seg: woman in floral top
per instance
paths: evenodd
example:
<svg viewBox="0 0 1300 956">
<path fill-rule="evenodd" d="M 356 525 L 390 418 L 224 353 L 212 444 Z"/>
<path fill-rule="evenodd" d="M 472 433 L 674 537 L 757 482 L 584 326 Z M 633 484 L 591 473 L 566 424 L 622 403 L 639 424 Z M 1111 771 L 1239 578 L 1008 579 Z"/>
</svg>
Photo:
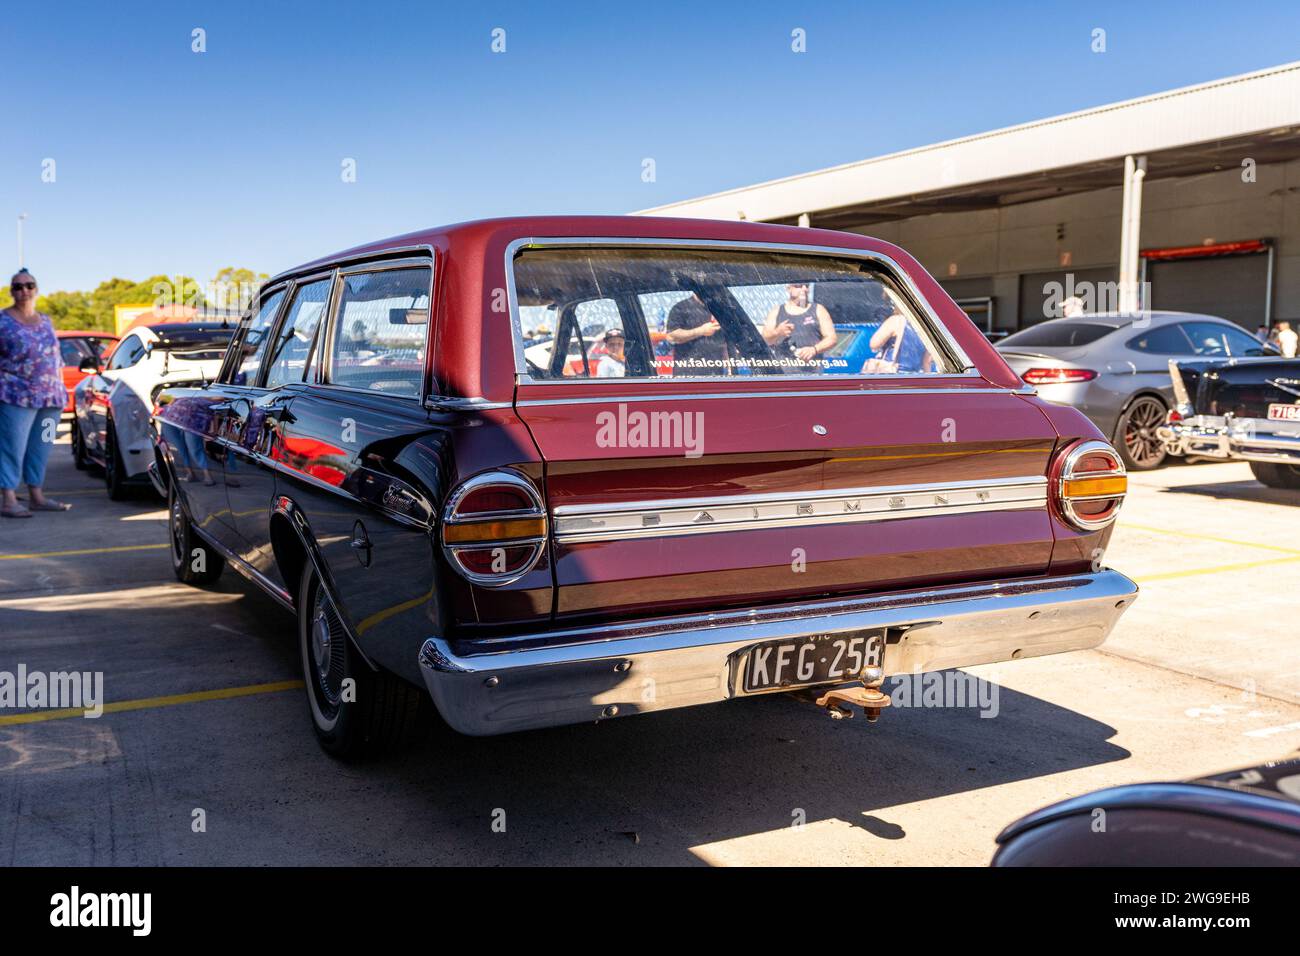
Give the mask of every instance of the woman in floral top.
<svg viewBox="0 0 1300 956">
<path fill-rule="evenodd" d="M 42 491 L 47 460 L 54 441 L 61 411 L 67 400 L 61 377 L 61 360 L 58 341 L 49 317 L 36 311 L 37 283 L 27 269 L 22 269 L 10 280 L 14 304 L 0 313 L 0 517 L 30 518 L 33 511 L 66 511 L 70 505 L 47 498 Z M 20 478 L 29 488 L 28 506 L 17 500 L 16 491 Z"/>
</svg>

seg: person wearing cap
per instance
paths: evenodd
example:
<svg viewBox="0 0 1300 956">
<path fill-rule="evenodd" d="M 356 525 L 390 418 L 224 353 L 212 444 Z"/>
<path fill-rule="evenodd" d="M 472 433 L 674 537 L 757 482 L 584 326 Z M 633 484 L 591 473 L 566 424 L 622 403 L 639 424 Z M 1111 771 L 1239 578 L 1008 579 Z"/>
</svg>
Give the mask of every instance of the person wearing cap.
<svg viewBox="0 0 1300 956">
<path fill-rule="evenodd" d="M 58 341 L 50 317 L 36 310 L 37 282 L 24 267 L 10 279 L 13 305 L 0 311 L 0 518 L 30 518 L 33 511 L 66 512 L 71 505 L 45 497 L 43 490 L 46 465 L 67 395 L 61 377 L 62 364 Z M 25 505 L 16 497 L 19 480 L 27 485 L 29 496 Z"/>
<path fill-rule="evenodd" d="M 612 328 L 605 331 L 601 336 L 599 340 L 605 351 L 598 364 L 596 375 L 601 378 L 610 377 L 624 377 L 626 373 L 626 362 L 624 349 L 625 339 L 623 331 L 618 328 Z"/>
</svg>

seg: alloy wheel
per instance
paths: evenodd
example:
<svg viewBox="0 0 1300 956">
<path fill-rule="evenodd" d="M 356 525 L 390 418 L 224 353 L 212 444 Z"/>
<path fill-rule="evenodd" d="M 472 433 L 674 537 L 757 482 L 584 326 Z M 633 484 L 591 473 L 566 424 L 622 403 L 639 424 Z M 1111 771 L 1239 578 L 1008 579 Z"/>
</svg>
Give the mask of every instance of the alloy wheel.
<svg viewBox="0 0 1300 956">
<path fill-rule="evenodd" d="M 1121 438 L 1126 456 L 1133 465 L 1139 468 L 1155 468 L 1165 459 L 1166 453 L 1155 430 L 1165 421 L 1166 407 L 1157 399 L 1148 396 L 1139 398 L 1130 405 L 1123 418 Z"/>
</svg>

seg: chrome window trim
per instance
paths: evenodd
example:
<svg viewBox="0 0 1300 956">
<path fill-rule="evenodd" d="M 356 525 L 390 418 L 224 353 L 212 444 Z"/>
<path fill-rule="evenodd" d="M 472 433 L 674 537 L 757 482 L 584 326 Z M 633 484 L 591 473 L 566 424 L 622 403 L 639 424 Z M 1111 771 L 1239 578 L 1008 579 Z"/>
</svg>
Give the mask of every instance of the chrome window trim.
<svg viewBox="0 0 1300 956">
<path fill-rule="evenodd" d="M 993 394 L 1034 395 L 1037 391 L 1029 386 L 1016 389 L 993 387 L 904 387 L 884 389 L 836 389 L 791 391 L 783 390 L 761 390 L 705 393 L 673 393 L 589 396 L 530 399 L 519 399 L 513 404 L 518 407 L 581 404 L 634 402 L 652 401 L 659 402 L 713 400 L 751 398 L 757 396 L 784 398 L 813 398 L 825 396 L 920 395 Z M 492 403 L 492 407 L 509 407 L 510 403 Z M 610 379 L 598 380 L 607 383 Z M 563 382 L 579 381 L 574 379 Z"/>
<path fill-rule="evenodd" d="M 867 522 L 1009 510 L 1046 509 L 1048 498 L 1048 479 L 1042 475 L 1007 478 L 858 488 L 802 493 L 738 495 L 640 501 L 617 504 L 560 505 L 553 508 L 555 537 L 558 543 L 579 543 L 625 539 Z"/>
<path fill-rule="evenodd" d="M 629 237 L 550 237 L 519 238 L 510 242 L 505 249 L 505 277 L 515 362 L 516 384 L 549 385 L 599 381 L 588 378 L 552 379 L 534 379 L 527 371 L 513 262 L 519 252 L 529 248 L 566 247 L 623 247 L 645 249 L 711 249 L 725 251 L 783 253 L 870 260 L 881 266 L 908 295 L 928 333 L 949 355 L 960 370 L 956 372 L 895 374 L 773 376 L 740 376 L 761 381 L 829 381 L 910 380 L 919 377 L 983 377 L 909 276 L 892 257 L 875 251 L 832 246 L 740 240 L 724 240 Z M 737 376 L 690 376 L 692 382 L 737 382 Z M 671 381 L 671 377 L 648 377 L 625 380 L 645 383 Z"/>
<path fill-rule="evenodd" d="M 242 346 L 243 336 L 267 299 L 277 294 L 286 295 L 277 306 L 268 327 L 273 329 L 277 324 L 293 282 L 287 280 L 282 283 L 264 285 L 259 290 L 254 304 L 246 315 L 241 317 L 232 336 L 227 353 L 217 377 L 214 383 L 225 386 L 247 387 L 234 385 L 228 378 L 235 373 L 234 360 L 235 351 Z"/>
<path fill-rule="evenodd" d="M 351 252 L 329 257 L 282 272 L 270 278 L 265 285 L 270 286 L 282 281 L 293 281 L 302 276 L 339 269 L 379 265 L 391 259 L 404 256 L 414 259 L 427 258 L 432 262 L 435 257 L 435 250 L 431 244 L 417 244 L 405 246 L 398 246 L 364 252 Z"/>
<path fill-rule="evenodd" d="M 357 263 L 349 266 L 336 268 L 335 289 L 324 347 L 329 363 L 323 361 L 318 368 L 315 384 L 344 388 L 357 392 L 425 403 L 433 393 L 432 357 L 433 353 L 433 333 L 435 322 L 436 254 L 432 247 L 422 247 L 428 250 L 428 256 L 407 256 L 399 258 Z M 426 268 L 430 271 L 427 295 L 429 302 L 424 343 L 425 356 L 417 396 L 399 396 L 375 390 L 358 388 L 329 381 L 333 368 L 338 314 L 342 304 L 343 286 L 348 276 L 374 272 L 418 268 Z"/>
<path fill-rule="evenodd" d="M 256 383 L 244 386 L 234 386 L 251 388 L 266 393 L 277 392 L 289 385 L 313 384 L 305 377 L 310 364 L 312 351 L 320 337 L 320 331 L 329 319 L 335 304 L 335 293 L 337 282 L 337 270 L 332 269 L 321 272 L 308 274 L 292 282 L 290 293 L 277 311 L 276 318 L 270 329 L 268 349 L 276 343 L 284 323 L 288 320 L 298 293 L 303 287 L 327 279 L 331 283 L 320 323 L 314 334 L 312 346 L 309 350 L 303 373 L 304 377 L 297 381 L 288 381 L 272 386 L 265 385 L 271 362 L 265 361 L 259 369 Z"/>
</svg>

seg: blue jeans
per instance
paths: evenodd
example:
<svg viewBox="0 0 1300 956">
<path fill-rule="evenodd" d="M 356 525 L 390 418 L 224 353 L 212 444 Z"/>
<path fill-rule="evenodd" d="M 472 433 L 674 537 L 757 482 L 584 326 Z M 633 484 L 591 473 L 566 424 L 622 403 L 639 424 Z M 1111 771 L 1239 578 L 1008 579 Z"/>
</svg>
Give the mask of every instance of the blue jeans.
<svg viewBox="0 0 1300 956">
<path fill-rule="evenodd" d="M 20 480 L 27 485 L 39 487 L 43 484 L 47 462 L 55 437 L 62 408 L 35 409 L 0 402 L 0 489 L 17 490 Z"/>
</svg>

